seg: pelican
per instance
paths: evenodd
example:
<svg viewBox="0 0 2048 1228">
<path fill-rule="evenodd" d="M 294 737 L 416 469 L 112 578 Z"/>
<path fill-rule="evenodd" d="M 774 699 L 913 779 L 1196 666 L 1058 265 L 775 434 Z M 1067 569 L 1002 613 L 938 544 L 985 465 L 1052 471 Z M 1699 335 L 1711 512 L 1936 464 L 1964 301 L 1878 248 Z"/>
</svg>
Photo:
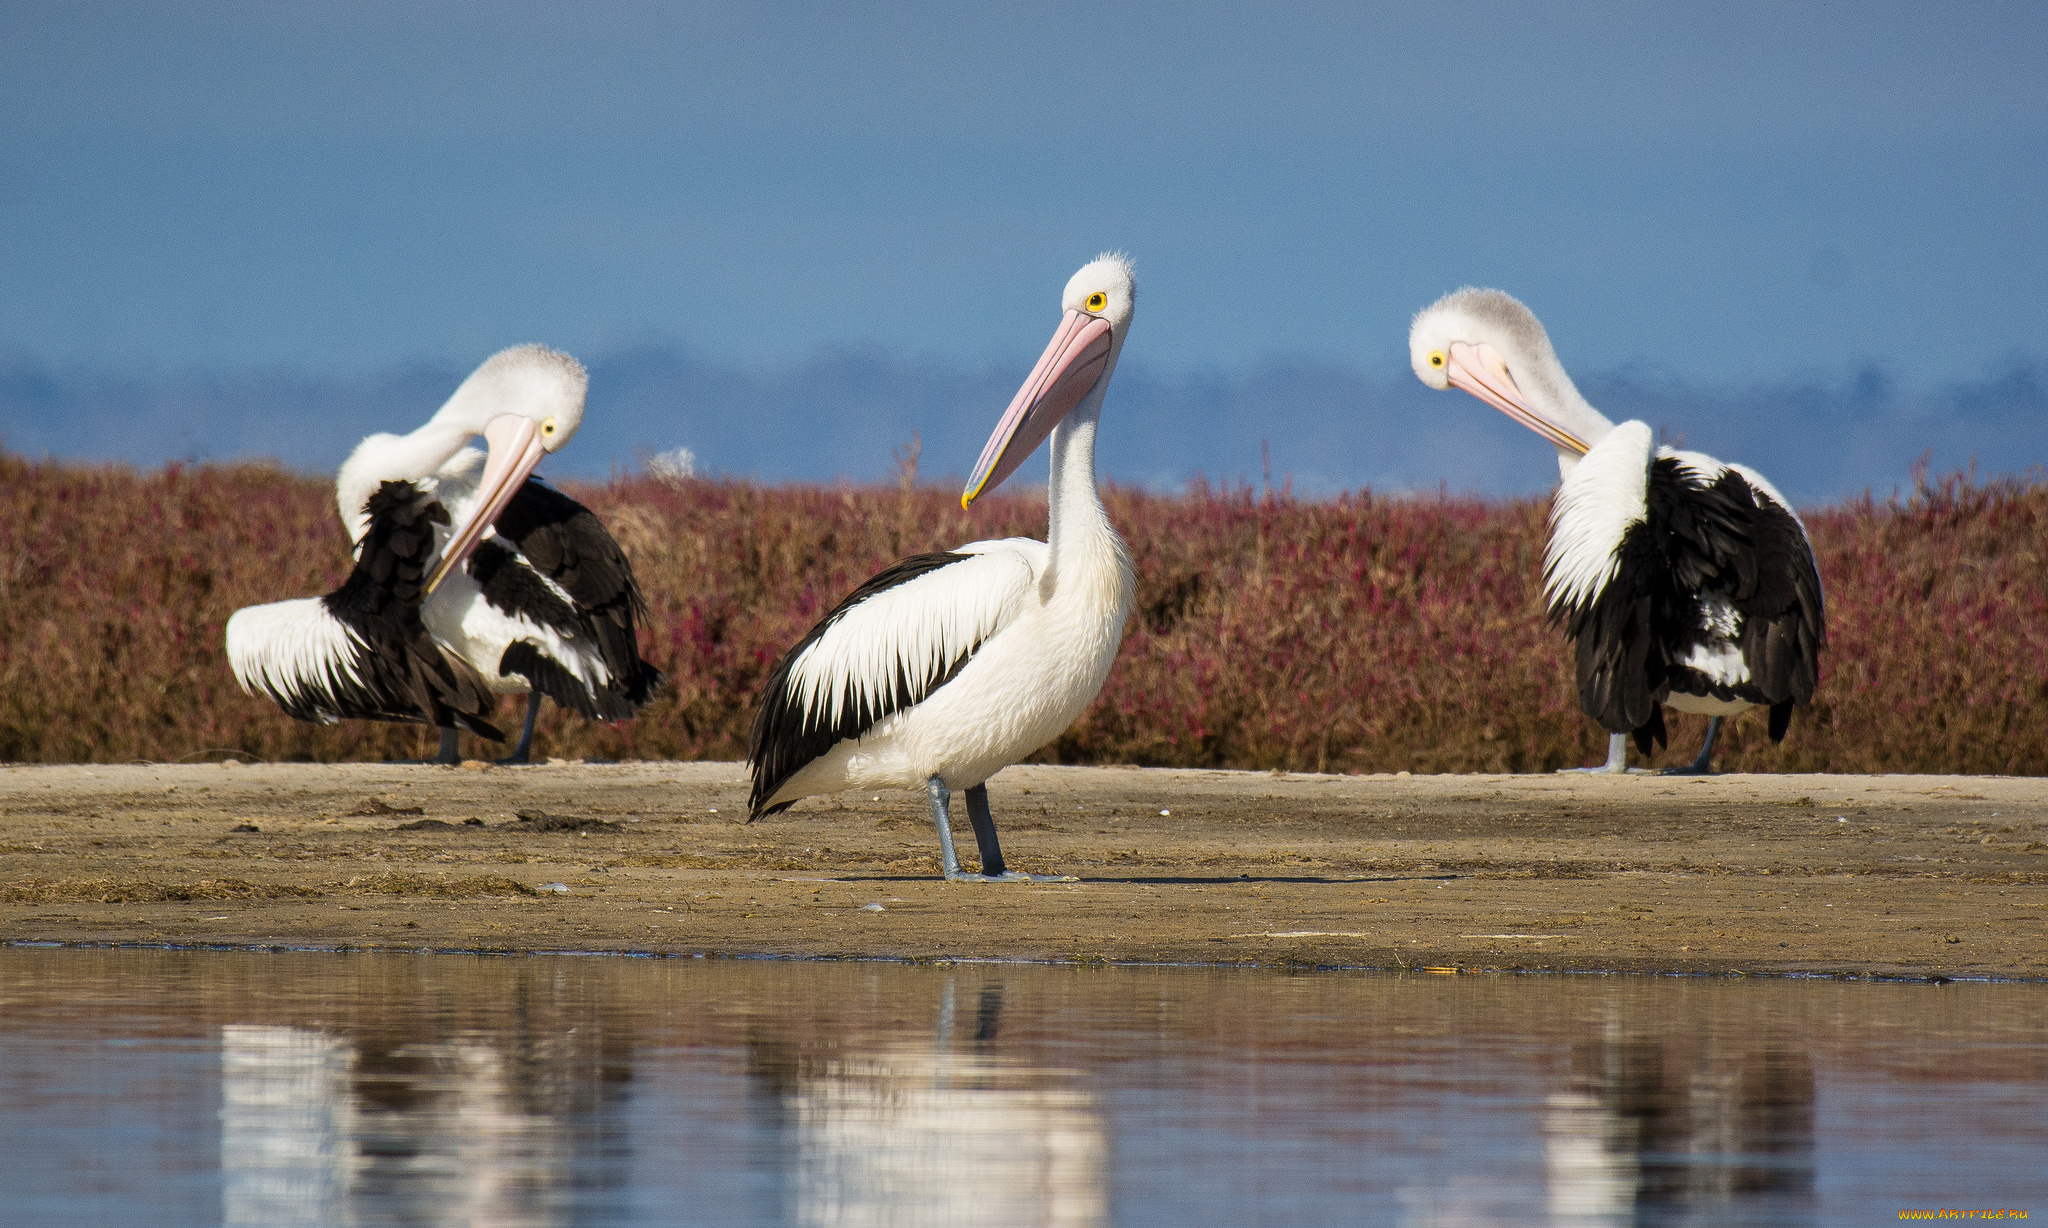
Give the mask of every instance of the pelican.
<svg viewBox="0 0 2048 1228">
<path fill-rule="evenodd" d="M 592 719 L 619 720 L 630 718 L 663 680 L 638 654 L 634 623 L 646 607 L 625 554 L 588 509 L 531 474 L 539 461 L 573 439 L 582 419 L 588 376 L 575 358 L 535 344 L 502 350 L 484 362 L 425 424 L 407 435 L 377 434 L 364 439 L 340 468 L 336 488 L 338 509 L 352 542 L 361 543 L 370 526 L 366 500 L 388 482 L 402 482 L 439 503 L 454 526 L 427 581 L 421 619 L 437 645 L 470 666 L 493 692 L 528 695 L 524 729 L 508 764 L 527 762 L 542 694 Z M 456 763 L 456 726 L 443 722 L 437 763 Z M 469 445 L 481 434 L 488 452 Z M 315 675 L 326 665 L 307 662 Z"/>
<path fill-rule="evenodd" d="M 1770 739 L 1783 740 L 1794 708 L 1811 700 L 1826 639 L 1822 586 L 1806 530 L 1789 503 L 1759 472 L 1698 453 L 1656 446 L 1650 428 L 1639 420 L 1614 424 L 1583 399 L 1560 363 L 1540 322 L 1522 303 L 1498 290 L 1464 288 L 1417 314 L 1410 330 L 1411 365 L 1430 388 L 1464 390 L 1538 433 L 1556 447 L 1562 480 L 1554 500 L 1544 574 L 1549 617 L 1575 643 L 1577 684 L 1582 709 L 1611 733 L 1605 772 L 1625 772 L 1629 735 L 1644 756 L 1667 739 L 1661 704 L 1711 718 L 1699 756 L 1672 774 L 1708 774 L 1724 719 L 1756 706 L 1768 707 Z"/>
<path fill-rule="evenodd" d="M 227 648 L 233 671 L 246 691 L 268 695 L 294 717 L 323 724 L 348 719 L 375 719 L 464 728 L 495 741 L 503 736 L 487 719 L 496 701 L 482 677 L 463 660 L 447 655 L 433 640 L 419 613 L 429 568 L 434 560 L 437 528 L 450 524 L 446 509 L 411 483 L 391 480 L 369 495 L 362 508 L 365 525 L 356 564 L 344 586 L 323 597 L 295 599 L 237 610 L 226 625 Z"/>
<path fill-rule="evenodd" d="M 1048 541 L 1019 538 L 977 542 L 900 561 L 855 589 L 775 665 L 757 710 L 750 738 L 753 818 L 782 810 L 804 797 L 852 788 L 923 788 L 937 829 L 944 877 L 952 881 L 1061 881 L 1007 870 L 989 807 L 986 780 L 1058 736 L 1099 694 L 1115 656 L 1135 591 L 1132 563 L 1098 496 L 1094 463 L 1096 433 L 1106 392 L 1133 314 L 1136 287 L 1130 262 L 1107 253 L 1080 269 L 1066 285 L 1055 335 L 996 426 L 961 496 L 963 509 L 995 488 L 1051 437 Z M 964 790 L 981 860 L 978 875 L 960 869 L 951 834 L 952 791 Z"/>
</svg>

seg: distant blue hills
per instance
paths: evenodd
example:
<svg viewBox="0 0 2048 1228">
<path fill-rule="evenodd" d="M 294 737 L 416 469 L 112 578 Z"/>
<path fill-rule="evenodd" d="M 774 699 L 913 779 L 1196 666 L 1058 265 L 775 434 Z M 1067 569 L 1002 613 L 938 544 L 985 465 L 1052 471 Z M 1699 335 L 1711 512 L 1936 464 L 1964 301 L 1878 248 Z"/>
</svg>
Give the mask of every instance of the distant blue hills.
<svg viewBox="0 0 2048 1228">
<path fill-rule="evenodd" d="M 1176 490 L 1198 473 L 1220 482 L 1285 483 L 1310 496 L 1366 486 L 1384 492 L 1524 494 L 1548 491 L 1557 477 L 1549 450 L 1532 435 L 1470 397 L 1426 391 L 1393 353 L 1382 368 L 1283 358 L 1236 370 L 1162 371 L 1131 361 L 1120 365 L 1104 416 L 1101 467 L 1116 482 Z M 716 362 L 682 345 L 645 345 L 595 357 L 589 413 L 580 436 L 542 471 L 573 478 L 639 469 L 650 454 L 686 446 L 702 472 L 781 480 L 887 480 L 895 471 L 892 450 L 919 435 L 926 478 L 964 475 L 1025 371 L 1026 362 L 981 368 L 872 350 L 838 349 L 779 366 L 746 367 Z M 1936 473 L 1975 464 L 1981 473 L 2026 473 L 2048 460 L 2048 360 L 2019 355 L 1973 380 L 1906 390 L 1874 365 L 1835 381 L 1787 379 L 1746 388 L 1700 387 L 1653 371 L 1625 370 L 1579 377 L 1582 392 L 1612 418 L 1647 420 L 1664 439 L 1758 468 L 1796 500 L 1808 504 L 1903 487 L 1923 453 Z M 0 446 L 25 455 L 155 466 L 166 461 L 271 458 L 303 471 L 331 471 L 360 437 L 375 430 L 409 430 L 433 411 L 469 369 L 460 363 L 426 363 L 357 378 L 288 370 L 221 371 L 65 366 L 19 358 L 0 362 Z"/>
</svg>

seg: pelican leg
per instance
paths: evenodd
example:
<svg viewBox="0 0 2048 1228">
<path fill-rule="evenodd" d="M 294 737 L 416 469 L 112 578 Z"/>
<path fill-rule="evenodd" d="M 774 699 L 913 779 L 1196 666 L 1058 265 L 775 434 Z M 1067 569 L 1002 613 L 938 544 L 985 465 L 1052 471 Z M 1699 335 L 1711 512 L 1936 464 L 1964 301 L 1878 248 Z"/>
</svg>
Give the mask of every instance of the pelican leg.
<svg viewBox="0 0 2048 1228">
<path fill-rule="evenodd" d="M 510 755 L 496 761 L 500 765 L 508 766 L 527 765 L 531 763 L 530 750 L 542 697 L 538 691 L 529 691 L 524 726 L 520 739 Z"/>
<path fill-rule="evenodd" d="M 439 729 L 440 737 L 438 753 L 430 762 L 437 765 L 458 765 L 462 762 L 458 749 L 458 731 L 452 726 L 444 726 Z"/>
<path fill-rule="evenodd" d="M 965 876 L 959 867 L 952 834 L 950 812 L 950 789 L 939 775 L 933 775 L 927 782 L 928 795 L 940 843 L 943 876 L 950 882 L 977 876 Z"/>
<path fill-rule="evenodd" d="M 967 807 L 979 849 L 982 873 L 987 876 L 1003 877 L 1006 867 L 988 801 L 985 783 L 966 790 Z"/>
<path fill-rule="evenodd" d="M 1626 774 L 1629 770 L 1627 766 L 1627 747 L 1629 735 L 1625 733 L 1611 733 L 1608 758 L 1604 766 L 1589 768 L 1571 768 L 1559 769 L 1559 773 L 1585 773 Z"/>
<path fill-rule="evenodd" d="M 1687 766 L 1667 769 L 1662 773 L 1668 775 L 1713 775 L 1712 754 L 1725 718 L 1719 715 L 1710 717 L 1709 725 L 1702 747 L 1693 763 Z"/>
<path fill-rule="evenodd" d="M 1073 876 L 1048 876 L 1008 870 L 1001 851 L 985 784 L 968 789 L 966 795 L 969 814 L 976 835 L 980 853 L 983 876 L 989 881 L 1018 882 L 1078 882 Z"/>
<path fill-rule="evenodd" d="M 944 876 L 950 881 L 983 882 L 1076 882 L 1072 877 L 1044 876 L 1006 870 L 988 803 L 985 785 L 978 785 L 966 791 L 968 807 L 982 860 L 982 874 L 965 872 L 959 868 L 950 825 L 950 790 L 941 777 L 934 775 L 927 783 L 934 819 L 939 832 Z"/>
</svg>

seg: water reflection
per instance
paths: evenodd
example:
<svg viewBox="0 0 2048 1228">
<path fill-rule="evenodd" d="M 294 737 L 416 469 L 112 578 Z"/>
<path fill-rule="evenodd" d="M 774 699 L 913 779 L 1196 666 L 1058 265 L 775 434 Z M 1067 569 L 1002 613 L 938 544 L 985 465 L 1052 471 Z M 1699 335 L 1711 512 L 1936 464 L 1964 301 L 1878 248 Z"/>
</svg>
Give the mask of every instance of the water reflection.
<svg viewBox="0 0 2048 1228">
<path fill-rule="evenodd" d="M 980 987 L 969 1026 L 956 1028 L 957 981 L 946 980 L 930 1042 L 905 1041 L 873 1048 L 832 1044 L 814 1047 L 765 1028 L 750 1043 L 749 1072 L 774 1102 L 791 1137 L 787 1151 L 793 1222 L 808 1225 L 1095 1225 L 1105 1220 L 1105 1132 L 1094 1098 L 1080 1086 L 1077 1073 L 1036 1068 L 1001 1059 L 996 1052 L 1004 994 L 1000 983 Z"/>
<path fill-rule="evenodd" d="M 604 1189 L 622 1175 L 621 1148 L 588 1147 L 589 1123 L 605 1120 L 604 1099 L 626 1085 L 629 1054 L 591 1049 L 591 1029 L 435 1039 L 433 1015 L 351 1037 L 297 1026 L 235 1023 L 220 1027 L 222 1223 L 248 1227 L 366 1222 L 540 1225 L 568 1222 L 574 1182 Z M 749 1030 L 746 1065 L 755 1117 L 774 1136 L 767 1162 L 780 1173 L 787 1222 L 823 1225 L 1035 1224 L 1065 1228 L 1106 1222 L 1106 1129 L 1077 1072 L 1036 1067 L 998 1054 L 1004 996 L 1001 983 L 979 985 L 962 1020 L 957 980 L 948 977 L 929 1028 L 889 1027 L 876 1036 L 757 1020 Z"/>
<path fill-rule="evenodd" d="M 338 1039 L 291 1027 L 228 1025 L 222 1029 L 222 1113 L 223 1221 L 230 1225 L 315 1225 L 338 1222 L 353 1176 L 356 1135 L 349 1077 L 354 1055 L 352 1047 Z"/>
<path fill-rule="evenodd" d="M 1551 1224 L 1572 1226 L 1634 1223 L 1654 1212 L 1685 1210 L 1720 1218 L 1756 1196 L 1767 1196 L 1778 1215 L 1793 1218 L 1812 1201 L 1815 1086 L 1810 1062 L 1803 1051 L 1781 1040 L 1746 1049 L 1723 1044 L 1706 1047 L 1684 1062 L 1664 1040 L 1612 1034 L 1573 1046 L 1568 1089 L 1548 1095 L 1544 1129 L 1547 1204 Z"/>
<path fill-rule="evenodd" d="M 1866 1222 L 1911 1206 L 2048 1204 L 2048 986 L 1947 987 L 1228 974 L 1215 972 L 103 952 L 0 950 L 0 1150 L 39 1162 L 0 1166 L 0 1219 L 39 1224 L 799 1224 L 803 1225 L 1345 1223 L 1564 1225 Z"/>
<path fill-rule="evenodd" d="M 251 1226 L 376 1222 L 541 1225 L 561 1223 L 578 1184 L 603 1188 L 622 1177 L 607 1143 L 608 1105 L 629 1078 L 630 1054 L 618 1037 L 599 1028 L 536 1019 L 526 994 L 517 993 L 508 1027 L 450 1036 L 434 1012 L 401 1012 L 349 1032 L 273 1024 L 228 1023 L 220 1027 L 222 1223 Z"/>
<path fill-rule="evenodd" d="M 223 1223 L 260 1226 L 356 1222 L 356 1207 L 376 1207 L 379 1217 L 404 1222 L 543 1224 L 556 1223 L 560 1193 L 588 1163 L 567 1134 L 577 1116 L 541 1102 L 547 1063 L 514 1061 L 486 1040 L 355 1043 L 312 1030 L 273 1025 L 228 1025 L 222 1028 L 221 1146 Z"/>
</svg>

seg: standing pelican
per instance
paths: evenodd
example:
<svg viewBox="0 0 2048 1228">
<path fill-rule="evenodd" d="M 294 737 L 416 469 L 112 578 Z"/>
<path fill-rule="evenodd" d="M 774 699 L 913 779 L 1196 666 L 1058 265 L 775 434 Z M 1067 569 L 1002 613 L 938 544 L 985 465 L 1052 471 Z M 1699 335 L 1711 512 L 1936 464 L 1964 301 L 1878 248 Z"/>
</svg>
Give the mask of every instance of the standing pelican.
<svg viewBox="0 0 2048 1228">
<path fill-rule="evenodd" d="M 1783 740 L 1795 705 L 1805 705 L 1818 683 L 1819 652 L 1826 646 L 1822 586 L 1806 531 L 1787 501 L 1760 473 L 1694 452 L 1655 446 L 1649 426 L 1637 420 L 1615 425 L 1584 401 L 1560 363 L 1541 324 L 1523 304 L 1498 290 L 1465 288 L 1417 314 L 1410 330 L 1411 363 L 1420 380 L 1434 389 L 1463 389 L 1545 437 L 1557 448 L 1562 481 L 1554 502 L 1545 561 L 1545 589 L 1551 621 L 1563 624 L 1576 647 L 1577 685 L 1583 710 L 1611 732 L 1607 772 L 1625 772 L 1628 735 L 1645 756 L 1667 739 L 1661 704 L 1710 717 L 1704 744 L 1694 762 L 1675 774 L 1707 774 L 1724 719 L 1754 706 L 1768 706 L 1770 738 Z"/>
<path fill-rule="evenodd" d="M 508 348 L 485 361 L 428 422 L 407 435 L 375 434 L 362 441 L 340 469 L 336 488 L 339 511 L 352 542 L 361 543 L 370 526 L 367 499 L 390 482 L 404 483 L 438 503 L 455 526 L 425 587 L 424 626 L 447 652 L 467 662 L 494 692 L 529 694 L 524 730 L 510 762 L 527 762 L 541 694 L 592 719 L 628 719 L 661 682 L 661 674 L 638 657 L 634 623 L 645 607 L 628 561 L 597 518 L 579 503 L 530 475 L 541 459 L 565 445 L 581 426 L 588 377 L 576 359 L 539 345 Z M 442 722 L 438 763 L 456 763 L 456 725 Z M 468 445 L 481 434 L 489 452 Z"/>
<path fill-rule="evenodd" d="M 944 876 L 953 881 L 1035 881 L 1040 877 L 1007 870 L 989 809 L 985 780 L 1058 736 L 1099 693 L 1115 656 L 1135 589 L 1131 561 L 1095 489 L 1095 441 L 1104 397 L 1132 318 L 1136 289 L 1129 260 L 1109 253 L 1081 268 L 1065 286 L 1059 329 L 995 428 L 962 495 L 963 508 L 997 486 L 1051 436 L 1048 541 L 1019 538 L 980 542 L 902 560 L 855 589 L 776 664 L 760 702 L 750 737 L 753 817 L 782 810 L 803 797 L 851 788 L 918 787 L 926 791 L 939 839 Z M 950 796 L 964 788 L 981 858 L 981 874 L 961 871 L 951 835 Z"/>
</svg>

